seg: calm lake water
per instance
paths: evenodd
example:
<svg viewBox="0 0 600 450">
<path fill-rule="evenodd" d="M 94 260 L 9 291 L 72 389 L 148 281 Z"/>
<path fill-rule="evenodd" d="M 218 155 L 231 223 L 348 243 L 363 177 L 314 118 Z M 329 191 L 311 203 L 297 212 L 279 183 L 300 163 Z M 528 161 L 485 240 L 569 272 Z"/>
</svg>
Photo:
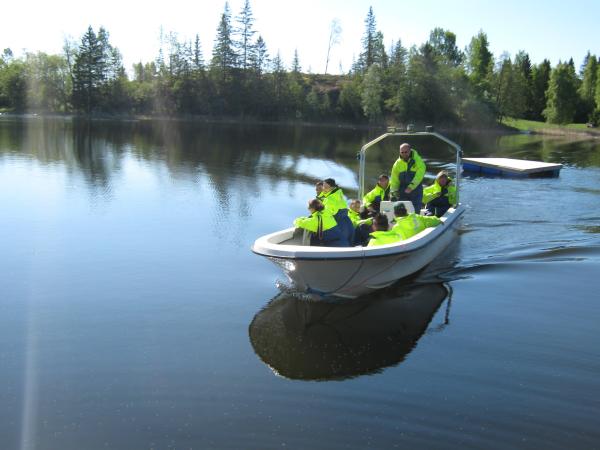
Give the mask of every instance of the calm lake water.
<svg viewBox="0 0 600 450">
<path fill-rule="evenodd" d="M 462 144 L 466 156 L 506 156 L 564 163 L 560 178 L 527 180 L 472 177 L 463 179 L 461 199 L 467 206 L 459 241 L 417 278 L 358 301 L 336 304 L 308 302 L 289 290 L 276 266 L 250 252 L 251 243 L 260 235 L 291 225 L 292 218 L 303 215 L 316 178 L 334 177 L 349 195 L 356 195 L 357 149 L 379 133 L 348 129 L 194 124 L 184 122 L 75 124 L 69 121 L 3 118 L 0 125 L 0 449 L 369 448 L 599 448 L 600 428 L 600 141 L 559 139 L 529 135 L 451 135 Z M 375 150 L 367 171 L 370 183 L 396 159 L 398 141 Z M 450 152 L 426 142 L 417 143 L 432 174 L 454 162 Z"/>
</svg>

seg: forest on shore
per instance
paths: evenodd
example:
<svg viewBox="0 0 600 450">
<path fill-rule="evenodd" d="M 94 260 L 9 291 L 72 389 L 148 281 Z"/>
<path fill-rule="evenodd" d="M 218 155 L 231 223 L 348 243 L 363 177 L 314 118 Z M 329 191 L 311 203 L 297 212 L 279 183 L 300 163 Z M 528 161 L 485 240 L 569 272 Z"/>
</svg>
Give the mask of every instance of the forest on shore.
<svg viewBox="0 0 600 450">
<path fill-rule="evenodd" d="M 134 63 L 130 76 L 124 67 L 120 50 L 110 42 L 109 30 L 88 28 L 78 42 L 66 40 L 61 54 L 29 53 L 17 57 L 7 47 L 0 57 L 0 111 L 48 114 L 180 116 L 278 121 L 304 121 L 363 124 L 408 123 L 481 127 L 493 126 L 508 117 L 562 124 L 575 122 L 598 125 L 600 121 L 600 65 L 596 56 L 588 52 L 578 70 L 572 58 L 553 67 L 547 59 L 533 65 L 525 49 L 514 55 L 493 55 L 485 32 L 481 30 L 463 51 L 457 47 L 455 33 L 436 27 L 422 45 L 405 48 L 399 38 L 386 48 L 383 34 L 377 29 L 374 11 L 370 7 L 365 18 L 360 50 L 348 73 L 337 75 L 306 73 L 297 51 L 288 65 L 279 53 L 271 56 L 266 43 L 255 27 L 250 1 L 246 0 L 242 9 L 235 17 L 226 2 L 218 24 L 210 58 L 206 58 L 198 34 L 194 41 L 180 41 L 176 33 L 160 34 L 161 47 L 154 61 Z M 336 29 L 332 21 L 328 48 L 336 43 Z"/>
</svg>

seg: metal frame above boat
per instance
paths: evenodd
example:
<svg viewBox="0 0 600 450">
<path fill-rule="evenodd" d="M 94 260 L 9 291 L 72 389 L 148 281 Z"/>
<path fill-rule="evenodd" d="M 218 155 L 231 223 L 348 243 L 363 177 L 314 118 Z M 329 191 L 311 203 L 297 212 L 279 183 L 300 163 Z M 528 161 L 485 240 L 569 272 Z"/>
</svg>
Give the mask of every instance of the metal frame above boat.
<svg viewBox="0 0 600 450">
<path fill-rule="evenodd" d="M 446 143 L 456 151 L 456 166 L 455 183 L 457 195 L 460 189 L 460 178 L 462 151 L 461 147 L 456 143 L 442 135 L 434 131 L 432 127 L 427 127 L 427 131 L 416 132 L 411 130 L 411 126 L 409 124 L 408 131 L 399 131 L 399 129 L 395 127 L 389 127 L 387 132 L 367 143 L 361 148 L 358 155 L 359 159 L 359 198 L 363 197 L 365 193 L 364 183 L 365 185 L 366 151 L 371 147 L 389 137 L 400 136 L 409 136 L 413 137 L 418 136 L 427 136 L 434 137 Z"/>
</svg>

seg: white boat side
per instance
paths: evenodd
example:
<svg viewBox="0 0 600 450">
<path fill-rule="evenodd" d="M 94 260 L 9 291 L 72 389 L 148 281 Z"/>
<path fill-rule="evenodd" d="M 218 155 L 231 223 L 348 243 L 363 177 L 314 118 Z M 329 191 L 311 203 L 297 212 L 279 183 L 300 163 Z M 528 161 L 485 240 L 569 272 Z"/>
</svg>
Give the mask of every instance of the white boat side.
<svg viewBox="0 0 600 450">
<path fill-rule="evenodd" d="M 321 247 L 301 245 L 302 237 L 294 232 L 294 228 L 282 230 L 257 239 L 252 248 L 252 252 L 266 257 L 279 267 L 298 290 L 323 296 L 354 298 L 388 286 L 401 279 L 417 272 L 433 261 L 455 239 L 458 232 L 458 222 L 464 211 L 464 206 L 459 205 L 455 208 L 451 208 L 441 218 L 442 224 L 425 230 L 407 240 L 385 245 L 372 247 Z"/>
</svg>

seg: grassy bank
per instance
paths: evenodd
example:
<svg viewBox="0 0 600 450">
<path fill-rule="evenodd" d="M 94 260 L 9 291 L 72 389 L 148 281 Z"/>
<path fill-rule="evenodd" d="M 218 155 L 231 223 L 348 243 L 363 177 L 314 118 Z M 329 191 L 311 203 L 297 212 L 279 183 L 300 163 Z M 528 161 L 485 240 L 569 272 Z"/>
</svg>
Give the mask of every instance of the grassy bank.
<svg viewBox="0 0 600 450">
<path fill-rule="evenodd" d="M 519 131 L 528 131 L 534 133 L 560 135 L 587 135 L 600 136 L 600 129 L 596 128 L 588 128 L 586 124 L 572 124 L 560 125 L 521 119 L 505 118 L 501 120 L 501 124 Z"/>
</svg>

